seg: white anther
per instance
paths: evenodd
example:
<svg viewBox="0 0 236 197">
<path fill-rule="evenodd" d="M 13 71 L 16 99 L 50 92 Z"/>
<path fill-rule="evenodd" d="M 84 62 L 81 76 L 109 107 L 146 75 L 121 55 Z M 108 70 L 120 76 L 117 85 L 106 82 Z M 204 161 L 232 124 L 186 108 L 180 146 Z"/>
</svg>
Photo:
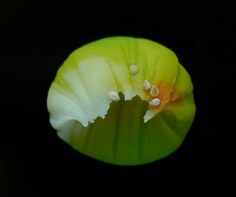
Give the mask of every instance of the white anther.
<svg viewBox="0 0 236 197">
<path fill-rule="evenodd" d="M 109 99 L 111 99 L 113 101 L 119 101 L 120 99 L 120 98 L 117 92 L 111 91 L 109 91 L 108 94 Z"/>
<path fill-rule="evenodd" d="M 156 85 L 152 85 L 151 89 L 150 90 L 150 95 L 153 97 L 155 97 L 159 95 L 159 90 Z"/>
<path fill-rule="evenodd" d="M 149 103 L 149 105 L 154 106 L 159 106 L 160 104 L 160 99 L 156 98 L 152 99 Z"/>
<path fill-rule="evenodd" d="M 138 70 L 137 66 L 135 64 L 131 64 L 129 70 L 131 74 L 136 74 Z"/>
<path fill-rule="evenodd" d="M 151 88 L 151 84 L 146 80 L 144 80 L 143 84 L 143 88 L 145 91 L 149 91 Z"/>
</svg>

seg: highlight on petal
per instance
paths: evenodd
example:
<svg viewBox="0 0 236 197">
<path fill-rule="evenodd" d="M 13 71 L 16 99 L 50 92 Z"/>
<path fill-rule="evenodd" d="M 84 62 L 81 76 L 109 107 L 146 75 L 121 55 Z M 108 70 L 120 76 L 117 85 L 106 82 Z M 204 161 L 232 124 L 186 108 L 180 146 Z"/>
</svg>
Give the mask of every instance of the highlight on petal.
<svg viewBox="0 0 236 197">
<path fill-rule="evenodd" d="M 176 56 L 171 50 L 155 42 L 146 39 L 127 37 L 112 37 L 99 40 L 86 45 L 74 51 L 67 59 L 60 68 L 48 92 L 47 105 L 50 116 L 50 124 L 57 130 L 58 136 L 78 151 L 89 156 L 108 163 L 122 165 L 138 165 L 154 161 L 162 158 L 170 154 L 180 146 L 191 126 L 195 113 L 195 106 L 193 96 L 193 87 L 190 77 L 182 65 L 180 65 Z"/>
</svg>

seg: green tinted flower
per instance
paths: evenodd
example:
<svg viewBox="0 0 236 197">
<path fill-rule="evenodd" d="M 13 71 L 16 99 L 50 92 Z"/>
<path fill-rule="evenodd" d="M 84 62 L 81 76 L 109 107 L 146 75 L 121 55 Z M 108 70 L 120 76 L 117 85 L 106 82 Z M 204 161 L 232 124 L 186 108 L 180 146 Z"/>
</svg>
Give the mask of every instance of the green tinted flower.
<svg viewBox="0 0 236 197">
<path fill-rule="evenodd" d="M 130 165 L 136 165 L 146 163 L 160 159 L 168 155 L 177 149 L 181 144 L 192 123 L 195 113 L 195 106 L 193 96 L 193 87 L 190 77 L 173 52 L 167 48 L 155 42 L 148 40 L 129 37 L 112 37 L 99 40 L 84 46 L 74 51 L 63 64 L 60 68 L 54 81 L 49 90 L 47 103 L 50 114 L 50 123 L 57 131 L 59 136 L 74 148 L 79 151 L 94 158 L 113 164 Z"/>
</svg>

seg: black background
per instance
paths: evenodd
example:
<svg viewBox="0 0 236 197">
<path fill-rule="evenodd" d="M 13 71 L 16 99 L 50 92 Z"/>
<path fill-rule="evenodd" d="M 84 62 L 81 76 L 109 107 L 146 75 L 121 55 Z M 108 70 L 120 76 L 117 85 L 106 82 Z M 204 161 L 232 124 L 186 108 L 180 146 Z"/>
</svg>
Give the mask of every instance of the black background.
<svg viewBox="0 0 236 197">
<path fill-rule="evenodd" d="M 146 191 L 155 191 L 157 195 L 164 184 L 170 188 L 177 185 L 176 195 L 186 193 L 190 185 L 194 192 L 206 190 L 213 192 L 227 186 L 223 191 L 229 191 L 233 173 L 232 166 L 234 146 L 232 142 L 234 115 L 230 115 L 233 111 L 234 93 L 234 75 L 236 41 L 234 28 L 236 24 L 234 10 L 232 5 L 213 3 L 174 3 L 168 2 L 163 5 L 159 0 L 152 4 L 147 2 L 135 3 L 109 1 L 110 3 L 79 2 L 75 3 L 67 1 L 62 2 L 31 0 L 5 0 L 0 3 L 0 101 L 1 105 L 0 134 L 0 196 L 43 196 L 52 194 L 56 196 L 62 193 L 70 193 L 79 194 L 86 186 L 90 186 L 89 191 L 109 193 L 107 183 L 111 183 L 115 189 L 111 195 L 124 188 L 132 188 L 132 191 L 139 191 L 147 183 Z M 194 92 L 197 109 L 195 121 L 183 144 L 177 151 L 167 158 L 143 166 L 127 167 L 109 165 L 85 156 L 75 151 L 58 138 L 48 121 L 49 117 L 46 107 L 47 91 L 55 76 L 57 70 L 62 63 L 73 50 L 87 43 L 103 37 L 117 35 L 123 35 L 148 38 L 161 43 L 173 50 L 190 74 L 194 85 Z M 133 182 L 140 183 L 141 187 L 131 187 Z M 100 183 L 99 189 L 94 188 Z M 150 185 L 155 182 L 155 186 Z"/>
</svg>

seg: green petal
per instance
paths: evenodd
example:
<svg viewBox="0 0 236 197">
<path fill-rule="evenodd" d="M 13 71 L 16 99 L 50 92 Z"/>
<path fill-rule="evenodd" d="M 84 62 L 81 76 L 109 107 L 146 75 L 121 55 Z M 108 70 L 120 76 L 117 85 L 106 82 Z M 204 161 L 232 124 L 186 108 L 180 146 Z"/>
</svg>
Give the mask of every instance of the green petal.
<svg viewBox="0 0 236 197">
<path fill-rule="evenodd" d="M 85 154 L 106 162 L 114 164 L 129 165 L 136 165 L 150 162 L 165 157 L 178 148 L 190 127 L 194 117 L 195 111 L 195 106 L 192 93 L 192 84 L 189 75 L 178 62 L 177 58 L 173 52 L 160 44 L 147 40 L 128 37 L 114 37 L 100 40 L 84 46 L 73 52 L 64 63 L 58 72 L 56 77 L 49 90 L 47 103 L 50 114 L 50 121 L 52 125 L 58 132 L 59 136 L 77 150 Z M 158 107 L 149 106 L 148 103 L 152 98 L 149 93 L 143 89 L 143 81 L 146 80 L 160 88 L 160 95 L 161 105 Z M 108 95 L 110 91 L 118 93 L 121 99 L 117 102 L 111 100 Z M 130 72 L 130 65 L 135 65 L 138 70 L 134 73 Z"/>
</svg>

